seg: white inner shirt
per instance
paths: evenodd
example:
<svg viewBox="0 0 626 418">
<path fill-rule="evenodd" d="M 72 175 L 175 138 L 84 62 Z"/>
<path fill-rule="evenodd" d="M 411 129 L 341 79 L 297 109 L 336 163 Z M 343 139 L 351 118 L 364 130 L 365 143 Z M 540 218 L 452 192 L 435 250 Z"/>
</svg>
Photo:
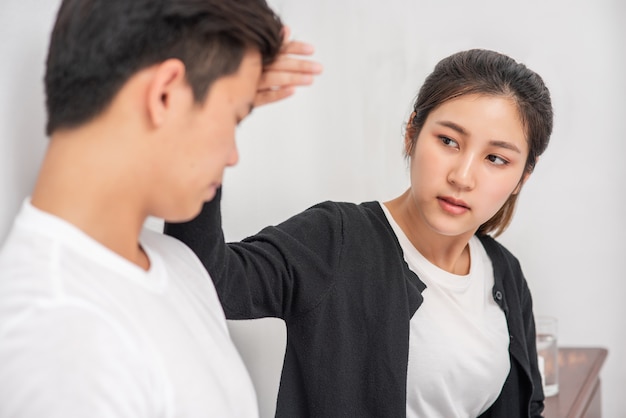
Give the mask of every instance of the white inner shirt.
<svg viewBox="0 0 626 418">
<path fill-rule="evenodd" d="M 410 321 L 409 355 L 407 374 L 407 418 L 427 417 L 432 418 L 474 418 L 488 409 L 498 397 L 510 369 L 508 329 L 504 313 L 492 298 L 492 290 L 494 283 L 493 267 L 490 259 L 478 238 L 474 235 L 469 242 L 471 265 L 469 275 L 456 275 L 441 269 L 427 260 L 411 243 L 385 206 L 380 204 L 402 247 L 407 264 L 427 286 L 423 293 L 424 301 Z"/>
</svg>

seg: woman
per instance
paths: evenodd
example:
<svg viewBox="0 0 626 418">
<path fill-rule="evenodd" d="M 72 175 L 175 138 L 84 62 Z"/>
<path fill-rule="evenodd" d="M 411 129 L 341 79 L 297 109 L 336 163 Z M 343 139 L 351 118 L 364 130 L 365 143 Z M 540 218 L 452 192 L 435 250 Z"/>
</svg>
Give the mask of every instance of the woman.
<svg viewBox="0 0 626 418">
<path fill-rule="evenodd" d="M 502 233 L 511 220 L 518 194 L 547 145 L 552 129 L 552 111 L 549 93 L 540 76 L 503 54 L 485 50 L 468 50 L 443 59 L 425 81 L 417 97 L 405 134 L 405 151 L 410 163 L 411 188 L 390 202 L 343 203 L 324 202 L 238 243 L 225 244 L 221 228 L 219 197 L 207 204 L 198 218 L 186 224 L 166 225 L 166 232 L 183 240 L 199 255 L 213 279 L 228 319 L 281 317 L 287 325 L 287 344 L 277 404 L 276 417 L 540 417 L 544 400 L 537 361 L 531 296 L 517 259 L 490 236 Z"/>
</svg>

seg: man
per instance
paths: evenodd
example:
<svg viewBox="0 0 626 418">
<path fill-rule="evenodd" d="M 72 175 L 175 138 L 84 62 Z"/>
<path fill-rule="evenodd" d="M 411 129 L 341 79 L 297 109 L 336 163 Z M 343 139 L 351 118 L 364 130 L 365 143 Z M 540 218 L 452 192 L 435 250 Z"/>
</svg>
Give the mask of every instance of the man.
<svg viewBox="0 0 626 418">
<path fill-rule="evenodd" d="M 287 54 L 308 54 L 308 46 L 294 42 L 282 44 L 282 23 L 262 0 L 63 0 L 50 41 L 45 80 L 50 141 L 32 196 L 26 200 L 0 253 L 0 417 L 257 417 L 255 394 L 246 370 L 228 335 L 224 315 L 209 276 L 191 250 L 176 240 L 142 228 L 148 215 L 179 222 L 193 218 L 221 184 L 224 168 L 238 162 L 234 136 L 237 123 L 247 116 L 253 107 L 291 95 L 294 86 L 310 83 L 315 65 Z"/>
</svg>

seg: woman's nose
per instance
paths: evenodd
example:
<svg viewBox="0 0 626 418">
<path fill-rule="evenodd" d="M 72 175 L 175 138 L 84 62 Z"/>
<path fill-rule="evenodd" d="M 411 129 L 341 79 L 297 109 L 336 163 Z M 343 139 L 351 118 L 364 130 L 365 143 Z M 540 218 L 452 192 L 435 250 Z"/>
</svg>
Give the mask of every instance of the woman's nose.
<svg viewBox="0 0 626 418">
<path fill-rule="evenodd" d="M 475 186 L 475 157 L 470 155 L 466 156 L 460 156 L 453 165 L 448 176 L 448 182 L 461 190 L 472 190 Z"/>
</svg>

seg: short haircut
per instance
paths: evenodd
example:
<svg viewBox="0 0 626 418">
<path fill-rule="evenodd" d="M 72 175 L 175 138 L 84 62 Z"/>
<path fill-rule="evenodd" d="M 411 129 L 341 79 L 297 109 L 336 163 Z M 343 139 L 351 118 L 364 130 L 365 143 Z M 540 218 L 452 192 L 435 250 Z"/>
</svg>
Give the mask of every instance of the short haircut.
<svg viewBox="0 0 626 418">
<path fill-rule="evenodd" d="M 186 68 L 186 78 L 192 89 L 196 102 L 203 102 L 213 82 L 218 78 L 232 74 L 238 70 L 247 49 L 259 50 L 264 65 L 271 63 L 279 52 L 282 41 L 282 22 L 263 0 L 62 0 L 51 38 L 46 65 L 45 84 L 48 118 L 46 133 L 50 135 L 59 128 L 70 128 L 82 125 L 100 114 L 110 103 L 128 79 L 138 71 L 171 58 L 181 59 Z"/>
</svg>

